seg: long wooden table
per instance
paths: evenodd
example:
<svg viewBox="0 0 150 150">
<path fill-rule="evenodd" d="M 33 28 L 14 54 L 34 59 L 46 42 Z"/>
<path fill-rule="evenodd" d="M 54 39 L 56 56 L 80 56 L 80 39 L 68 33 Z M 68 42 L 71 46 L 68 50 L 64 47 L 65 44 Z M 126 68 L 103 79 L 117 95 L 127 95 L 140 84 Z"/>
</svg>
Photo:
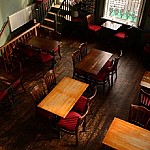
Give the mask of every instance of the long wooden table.
<svg viewBox="0 0 150 150">
<path fill-rule="evenodd" d="M 115 149 L 122 150 L 150 150 L 150 131 L 147 130 L 130 123 L 125 121 L 118 118 L 114 118 L 113 122 L 112 122 L 106 135 L 102 143 L 111 147 Z"/>
<path fill-rule="evenodd" d="M 82 82 L 68 77 L 64 77 L 55 87 L 40 103 L 38 106 L 39 107 L 61 117 L 65 118 L 68 113 L 72 108 L 79 98 L 81 96 L 88 86 L 88 84 Z"/>
<path fill-rule="evenodd" d="M 56 47 L 60 46 L 62 42 L 48 39 L 39 37 L 38 36 L 34 36 L 30 39 L 28 40 L 30 41 L 26 41 L 28 42 L 24 44 L 28 45 L 33 46 L 33 47 L 38 48 L 44 51 L 49 52 L 53 52 Z"/>
<path fill-rule="evenodd" d="M 150 89 L 150 72 L 148 71 L 147 70 L 144 74 L 140 84 L 142 87 L 146 87 L 146 88 Z"/>
<path fill-rule="evenodd" d="M 85 56 L 84 57 L 76 66 L 76 68 L 84 71 L 90 74 L 92 74 L 97 75 L 98 73 L 104 65 L 113 54 L 108 52 L 102 51 L 97 49 L 93 49 Z"/>
</svg>

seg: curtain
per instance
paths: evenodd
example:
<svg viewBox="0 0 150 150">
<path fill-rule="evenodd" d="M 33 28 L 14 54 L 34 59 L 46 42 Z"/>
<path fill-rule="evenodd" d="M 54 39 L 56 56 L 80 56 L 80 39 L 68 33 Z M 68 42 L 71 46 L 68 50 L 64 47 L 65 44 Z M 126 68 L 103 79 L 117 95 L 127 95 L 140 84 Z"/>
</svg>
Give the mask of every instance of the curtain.
<svg viewBox="0 0 150 150">
<path fill-rule="evenodd" d="M 102 19 L 101 21 L 101 18 L 103 15 L 104 8 L 105 0 L 96 0 L 96 1 L 95 5 L 96 3 L 95 8 L 95 23 L 101 23 Z"/>
</svg>

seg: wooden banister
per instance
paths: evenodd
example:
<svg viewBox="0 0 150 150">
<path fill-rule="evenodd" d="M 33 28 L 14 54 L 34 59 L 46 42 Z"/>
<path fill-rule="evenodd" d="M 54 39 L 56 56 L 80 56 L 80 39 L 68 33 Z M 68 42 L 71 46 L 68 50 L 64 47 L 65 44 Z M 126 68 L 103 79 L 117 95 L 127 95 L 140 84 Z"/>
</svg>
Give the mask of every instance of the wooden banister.
<svg viewBox="0 0 150 150">
<path fill-rule="evenodd" d="M 40 27 L 40 23 L 38 23 L 32 27 L 18 36 L 13 39 L 7 43 L 0 47 L 0 57 L 1 57 L 5 60 L 10 59 L 13 52 L 13 49 L 16 48 L 19 42 L 26 42 L 26 40 L 27 40 L 33 36 L 35 36 L 33 35 L 37 36 L 37 28 Z"/>
</svg>

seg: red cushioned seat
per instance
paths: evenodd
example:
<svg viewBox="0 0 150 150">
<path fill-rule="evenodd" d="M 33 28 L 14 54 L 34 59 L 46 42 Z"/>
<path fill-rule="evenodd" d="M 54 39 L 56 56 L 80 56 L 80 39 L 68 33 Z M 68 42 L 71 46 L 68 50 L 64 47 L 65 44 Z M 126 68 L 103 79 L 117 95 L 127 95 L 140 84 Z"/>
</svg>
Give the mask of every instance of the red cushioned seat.
<svg viewBox="0 0 150 150">
<path fill-rule="evenodd" d="M 44 63 L 51 61 L 54 57 L 52 55 L 45 53 L 42 52 L 41 54 L 42 56 L 42 60 L 40 60 Z"/>
<path fill-rule="evenodd" d="M 61 128 L 71 131 L 75 131 L 78 124 L 78 118 L 82 116 L 81 115 L 73 111 L 70 111 L 66 117 L 65 118 L 61 118 L 57 123 L 57 127 L 58 125 L 60 129 Z"/>
<path fill-rule="evenodd" d="M 108 76 L 108 71 L 103 69 L 104 70 L 102 70 L 96 75 L 91 75 L 92 79 L 100 81 L 104 80 L 105 77 Z"/>
<path fill-rule="evenodd" d="M 107 68 L 112 66 L 113 61 L 112 60 L 108 60 L 105 64 L 102 69 L 107 69 Z"/>
<path fill-rule="evenodd" d="M 20 83 L 21 82 L 20 77 L 19 79 L 15 81 L 12 85 L 12 87 L 17 87 Z"/>
<path fill-rule="evenodd" d="M 124 39 L 126 37 L 126 33 L 124 32 L 119 32 L 114 35 L 114 36 L 119 38 Z"/>
<path fill-rule="evenodd" d="M 88 27 L 88 29 L 92 30 L 92 31 L 96 32 L 102 28 L 101 26 L 94 25 L 90 24 Z"/>
<path fill-rule="evenodd" d="M 7 93 L 7 91 L 0 91 L 0 100 L 2 100 L 4 98 Z"/>
<path fill-rule="evenodd" d="M 75 104 L 73 108 L 74 111 L 80 113 L 81 114 L 85 113 L 88 100 L 88 98 L 84 96 L 81 96 Z"/>
</svg>

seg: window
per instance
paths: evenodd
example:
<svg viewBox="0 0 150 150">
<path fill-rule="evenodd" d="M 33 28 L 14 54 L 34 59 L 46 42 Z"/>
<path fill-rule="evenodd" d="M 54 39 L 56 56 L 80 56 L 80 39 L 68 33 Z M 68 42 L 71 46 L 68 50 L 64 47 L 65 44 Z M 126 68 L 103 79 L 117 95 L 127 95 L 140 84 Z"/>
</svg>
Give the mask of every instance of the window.
<svg viewBox="0 0 150 150">
<path fill-rule="evenodd" d="M 108 19 L 116 21 L 122 23 L 134 26 L 139 26 L 143 12 L 143 8 L 145 4 L 145 0 L 105 0 L 105 4 L 104 15 L 103 17 Z"/>
</svg>

